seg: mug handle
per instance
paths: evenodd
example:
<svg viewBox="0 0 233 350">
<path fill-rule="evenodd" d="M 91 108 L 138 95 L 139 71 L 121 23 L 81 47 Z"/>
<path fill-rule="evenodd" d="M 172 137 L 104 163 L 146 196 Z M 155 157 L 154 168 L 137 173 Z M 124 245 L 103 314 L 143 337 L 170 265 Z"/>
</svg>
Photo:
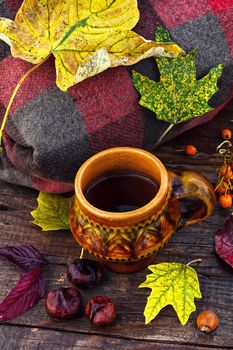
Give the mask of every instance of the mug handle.
<svg viewBox="0 0 233 350">
<path fill-rule="evenodd" d="M 214 190 L 212 186 L 208 180 L 202 175 L 196 172 L 192 171 L 183 171 L 182 173 L 178 174 L 172 172 L 168 172 L 170 180 L 171 191 L 171 195 L 169 203 L 169 206 L 179 206 L 181 214 L 180 221 L 180 226 L 187 226 L 195 224 L 204 220 L 208 218 L 212 213 L 215 207 L 216 199 Z"/>
</svg>

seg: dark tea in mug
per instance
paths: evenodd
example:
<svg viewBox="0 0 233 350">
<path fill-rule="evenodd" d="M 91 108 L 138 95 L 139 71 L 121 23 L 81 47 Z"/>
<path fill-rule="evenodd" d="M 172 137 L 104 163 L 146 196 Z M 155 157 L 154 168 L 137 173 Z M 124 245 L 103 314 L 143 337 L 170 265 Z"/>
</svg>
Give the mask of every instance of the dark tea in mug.
<svg viewBox="0 0 233 350">
<path fill-rule="evenodd" d="M 133 173 L 122 173 L 118 174 L 107 175 L 96 179 L 88 185 L 84 191 L 84 195 L 90 204 L 99 209 L 110 212 L 126 212 L 135 210 L 149 203 L 157 194 L 159 187 L 155 181 L 144 175 Z"/>
</svg>

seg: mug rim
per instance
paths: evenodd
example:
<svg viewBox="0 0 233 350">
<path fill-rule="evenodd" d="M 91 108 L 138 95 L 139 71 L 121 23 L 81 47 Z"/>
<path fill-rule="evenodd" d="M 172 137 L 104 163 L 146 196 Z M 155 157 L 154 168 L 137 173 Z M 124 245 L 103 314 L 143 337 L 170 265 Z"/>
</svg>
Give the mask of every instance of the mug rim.
<svg viewBox="0 0 233 350">
<path fill-rule="evenodd" d="M 161 203 L 161 208 L 166 199 L 168 191 L 168 184 L 169 182 L 167 170 L 161 161 L 153 154 L 140 148 L 128 147 L 114 147 L 99 152 L 92 156 L 83 163 L 76 173 L 74 185 L 76 198 L 79 204 L 81 211 L 95 221 L 106 222 L 106 224 L 112 224 L 112 226 L 119 226 L 123 225 L 126 226 L 140 222 L 156 214 L 158 210 L 154 209 Z M 155 196 L 148 203 L 143 206 L 131 211 L 121 212 L 120 213 L 107 211 L 102 210 L 92 205 L 85 197 L 82 188 L 82 179 L 87 168 L 91 166 L 92 162 L 106 155 L 115 155 L 122 152 L 140 155 L 144 156 L 157 166 L 160 172 L 160 182 L 159 189 Z"/>
</svg>

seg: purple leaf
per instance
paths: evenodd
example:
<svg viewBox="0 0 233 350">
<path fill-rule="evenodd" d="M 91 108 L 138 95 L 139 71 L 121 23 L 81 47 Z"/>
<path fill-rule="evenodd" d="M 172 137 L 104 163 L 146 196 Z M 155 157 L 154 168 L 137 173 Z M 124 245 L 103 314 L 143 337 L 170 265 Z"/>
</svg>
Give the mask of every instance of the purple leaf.
<svg viewBox="0 0 233 350">
<path fill-rule="evenodd" d="M 2 302 L 0 305 L 0 321 L 8 321 L 20 315 L 38 303 L 39 300 L 44 296 L 45 290 L 45 281 L 43 271 L 41 268 L 37 268 L 22 275 L 16 286 L 12 288 L 10 292 Z"/>
<path fill-rule="evenodd" d="M 233 215 L 230 215 L 224 223 L 221 229 L 220 229 L 215 237 L 215 249 L 218 255 L 227 263 L 232 267 L 233 267 Z"/>
<path fill-rule="evenodd" d="M 36 268 L 41 267 L 47 264 L 48 264 L 48 262 L 39 252 L 33 245 L 29 244 L 18 244 L 20 245 L 10 246 L 0 247 L 0 257 L 3 257 L 14 264 L 15 265 L 21 268 L 26 271 L 29 271 Z"/>
</svg>

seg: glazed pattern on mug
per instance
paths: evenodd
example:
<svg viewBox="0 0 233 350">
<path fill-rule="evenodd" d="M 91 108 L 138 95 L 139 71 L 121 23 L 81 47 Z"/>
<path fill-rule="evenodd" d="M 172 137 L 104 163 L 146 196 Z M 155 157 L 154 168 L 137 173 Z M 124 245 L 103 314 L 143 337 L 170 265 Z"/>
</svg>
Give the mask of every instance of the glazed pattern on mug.
<svg viewBox="0 0 233 350">
<path fill-rule="evenodd" d="M 184 202 L 180 199 L 184 197 L 184 185 L 181 180 L 180 176 L 170 173 L 170 184 L 168 194 L 165 203 L 158 213 L 146 221 L 130 226 L 122 228 L 113 228 L 101 225 L 97 222 L 91 221 L 79 208 L 77 199 L 75 196 L 71 206 L 70 215 L 70 226 L 75 238 L 80 245 L 94 255 L 102 259 L 120 262 L 134 261 L 148 257 L 154 253 L 166 243 L 174 232 L 179 228 L 185 225 L 187 220 L 194 219 L 198 211 L 198 217 L 205 216 L 207 207 L 200 199 L 199 204 L 197 201 L 192 203 L 188 202 Z"/>
</svg>

